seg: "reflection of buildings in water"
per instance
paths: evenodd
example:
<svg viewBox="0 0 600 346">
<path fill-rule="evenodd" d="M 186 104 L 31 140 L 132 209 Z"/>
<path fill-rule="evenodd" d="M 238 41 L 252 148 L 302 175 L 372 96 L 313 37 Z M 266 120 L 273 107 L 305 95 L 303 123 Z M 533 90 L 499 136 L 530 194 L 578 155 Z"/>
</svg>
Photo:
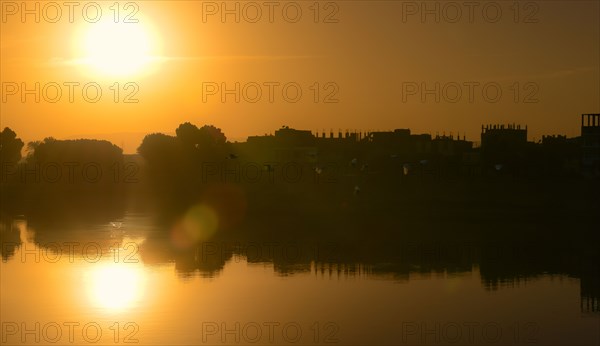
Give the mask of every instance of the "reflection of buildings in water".
<svg viewBox="0 0 600 346">
<path fill-rule="evenodd" d="M 498 241 L 451 240 L 443 241 L 426 240 L 427 236 L 419 233 L 413 234 L 410 241 L 403 239 L 401 235 L 391 236 L 386 240 L 373 238 L 373 234 L 367 232 L 352 242 L 339 238 L 339 242 L 319 242 L 313 239 L 301 243 L 301 234 L 296 235 L 294 247 L 276 247 L 257 249 L 256 244 L 272 244 L 267 242 L 231 241 L 228 246 L 217 246 L 217 240 L 201 248 L 175 249 L 168 239 L 149 236 L 139 249 L 139 255 L 144 265 L 158 265 L 170 262 L 174 263 L 177 272 L 182 278 L 195 276 L 216 277 L 221 273 L 229 261 L 246 261 L 250 264 L 270 264 L 277 275 L 311 274 L 319 278 L 365 277 L 407 281 L 414 275 L 420 276 L 458 274 L 479 272 L 481 283 L 486 289 L 493 290 L 512 287 L 548 276 L 565 276 L 580 279 L 581 308 L 583 312 L 599 312 L 600 290 L 600 263 L 598 249 L 594 248 L 594 238 L 574 236 L 570 238 L 560 239 L 533 237 L 530 242 L 517 239 Z M 21 239 L 32 238 L 26 221 L 1 223 L 3 245 L 12 242 L 14 246 L 2 246 L 3 260 L 13 260 Z M 44 228 L 38 223 L 34 237 L 39 235 L 41 239 L 29 239 L 39 246 L 76 240 L 70 233 L 58 232 L 54 227 Z M 108 229 L 113 227 L 108 222 L 88 228 L 108 238 Z M 136 223 L 128 220 L 127 224 L 134 228 Z M 112 240 L 105 245 L 114 244 Z M 282 240 L 279 244 L 288 244 Z M 458 236 L 449 234 L 450 238 Z"/>
<path fill-rule="evenodd" d="M 600 258 L 597 257 L 590 260 L 596 262 L 590 262 L 584 263 L 580 274 L 581 304 L 581 310 L 584 312 L 600 312 L 600 265 L 598 265 Z"/>
<path fill-rule="evenodd" d="M 478 272 L 483 286 L 489 290 L 494 290 L 518 287 L 530 281 L 556 276 L 576 278 L 580 280 L 581 310 L 585 312 L 599 312 L 598 303 L 600 295 L 598 255 L 597 250 L 590 251 L 589 246 L 580 242 L 575 246 L 563 246 L 560 240 L 552 241 L 529 242 L 509 241 L 485 243 L 469 242 L 468 243 L 424 241 L 397 242 L 397 246 L 384 243 L 366 245 L 362 242 L 342 247 L 332 252 L 323 250 L 318 256 L 314 250 L 314 245 L 304 245 L 292 256 L 263 252 L 263 257 L 257 257 L 239 248 L 231 247 L 224 251 L 212 249 L 208 256 L 203 255 L 199 249 L 193 249 L 182 252 L 171 252 L 171 257 L 142 254 L 144 261 L 153 257 L 175 262 L 176 270 L 181 277 L 192 277 L 197 276 L 213 278 L 219 275 L 229 261 L 243 261 L 249 264 L 272 264 L 274 273 L 283 276 L 309 273 L 318 278 L 336 279 L 361 277 L 382 279 L 406 282 L 416 275 L 420 277 L 458 275 Z M 162 250 L 153 246 L 153 251 L 173 251 L 163 243 Z"/>
</svg>

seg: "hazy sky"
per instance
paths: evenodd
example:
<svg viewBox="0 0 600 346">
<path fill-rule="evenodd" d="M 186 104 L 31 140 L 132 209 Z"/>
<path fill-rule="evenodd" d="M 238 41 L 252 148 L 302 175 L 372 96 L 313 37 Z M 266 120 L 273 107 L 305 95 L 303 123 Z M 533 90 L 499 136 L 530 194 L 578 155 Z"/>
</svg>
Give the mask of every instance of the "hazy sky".
<svg viewBox="0 0 600 346">
<path fill-rule="evenodd" d="M 530 141 L 544 134 L 579 135 L 580 113 L 600 113 L 600 1 L 487 1 L 479 2 L 333 1 L 259 2 L 222 2 L 181 1 L 147 1 L 121 2 L 115 6 L 113 1 L 79 2 L 73 8 L 60 1 L 49 7 L 46 2 L 28 1 L 25 10 L 19 2 L 1 1 L 1 77 L 2 84 L 1 127 L 10 126 L 25 141 L 52 136 L 59 138 L 88 137 L 106 138 L 125 145 L 125 152 L 134 152 L 145 132 L 172 132 L 182 121 L 220 126 L 229 139 L 244 140 L 247 135 L 270 133 L 283 125 L 315 131 L 412 129 L 416 133 L 458 133 L 478 142 L 482 123 L 513 123 L 528 125 Z M 95 101 L 98 89 L 103 95 Z"/>
</svg>

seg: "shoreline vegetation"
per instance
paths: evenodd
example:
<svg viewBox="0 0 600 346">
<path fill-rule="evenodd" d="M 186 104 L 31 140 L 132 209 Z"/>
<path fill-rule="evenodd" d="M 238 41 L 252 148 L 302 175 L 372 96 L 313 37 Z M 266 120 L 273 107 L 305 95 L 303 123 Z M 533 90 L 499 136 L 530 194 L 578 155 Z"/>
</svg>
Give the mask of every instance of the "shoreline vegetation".
<svg viewBox="0 0 600 346">
<path fill-rule="evenodd" d="M 584 165 L 581 137 L 546 136 L 540 143 L 526 142 L 526 130 L 516 126 L 496 126 L 482 128 L 482 146 L 474 148 L 472 142 L 450 136 L 413 135 L 406 129 L 385 132 L 340 134 L 336 137 L 282 127 L 274 135 L 249 137 L 246 143 L 229 143 L 220 129 L 209 125 L 201 127 L 184 122 L 176 130 L 176 136 L 155 133 L 146 135 L 138 149 L 138 155 L 124 155 L 119 147 L 107 141 L 83 139 L 75 140 L 58 140 L 51 137 L 26 144 L 26 155 L 21 154 L 25 145 L 11 129 L 5 128 L 1 135 L 2 213 L 6 215 L 43 215 L 64 217 L 71 213 L 86 215 L 85 211 L 143 209 L 166 216 L 175 215 L 198 203 L 210 204 L 235 225 L 237 214 L 252 215 L 259 219 L 296 218 L 298 222 L 314 218 L 326 229 L 345 219 L 363 219 L 374 225 L 393 224 L 396 218 L 414 222 L 443 223 L 447 220 L 468 225 L 476 223 L 501 223 L 505 220 L 567 226 L 597 225 L 594 211 L 600 209 L 598 167 Z"/>
</svg>

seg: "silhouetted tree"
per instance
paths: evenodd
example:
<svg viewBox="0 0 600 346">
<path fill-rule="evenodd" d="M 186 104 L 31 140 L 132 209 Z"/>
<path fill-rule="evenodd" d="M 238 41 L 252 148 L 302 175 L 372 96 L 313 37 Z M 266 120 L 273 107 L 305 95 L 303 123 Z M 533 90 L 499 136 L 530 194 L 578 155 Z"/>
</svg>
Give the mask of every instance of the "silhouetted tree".
<svg viewBox="0 0 600 346">
<path fill-rule="evenodd" d="M 36 148 L 43 142 L 41 141 L 30 141 L 32 142 L 28 142 L 26 148 L 27 158 L 32 158 Z"/>
<path fill-rule="evenodd" d="M 194 125 L 189 122 L 184 123 L 179 125 L 179 126 L 176 130 L 177 137 L 184 145 L 189 146 L 194 146 L 199 144 L 200 134 L 198 127 Z"/>
<path fill-rule="evenodd" d="M 226 136 L 222 133 L 221 129 L 215 127 L 211 125 L 206 125 L 199 129 L 200 135 L 200 139 L 199 144 L 205 144 L 209 146 L 214 146 L 216 147 L 225 145 L 226 141 Z"/>
<path fill-rule="evenodd" d="M 144 139 L 137 151 L 146 161 L 148 175 L 151 183 L 151 189 L 157 194 L 161 202 L 169 205 L 164 207 L 177 209 L 178 205 L 185 205 L 198 199 L 206 185 L 203 181 L 202 176 L 203 163 L 208 162 L 215 163 L 226 159 L 226 138 L 220 129 L 209 125 L 199 128 L 188 121 L 179 125 L 176 131 L 176 136 L 171 136 L 160 133 L 149 134 Z"/>
<path fill-rule="evenodd" d="M 178 138 L 160 133 L 154 133 L 145 136 L 140 146 L 137 151 L 148 163 L 150 167 L 163 165 L 166 164 L 173 164 L 175 158 L 179 156 L 178 154 L 181 148 Z"/>
<path fill-rule="evenodd" d="M 208 161 L 213 162 L 221 161 L 225 157 L 227 152 L 226 145 L 226 138 L 220 129 L 210 125 L 205 125 L 199 129 L 199 133 L 197 147 L 197 154 L 200 160 L 206 162 Z"/>
<path fill-rule="evenodd" d="M 0 211 L 0 215 L 11 212 L 19 203 L 22 196 L 18 183 L 18 174 L 15 174 L 17 169 L 17 164 L 21 159 L 21 150 L 24 144 L 22 140 L 18 138 L 15 132 L 7 127 L 0 133 L 0 167 L 1 171 L 0 182 L 0 204 L 2 207 Z"/>
<path fill-rule="evenodd" d="M 108 141 L 104 140 L 85 139 L 69 140 L 57 140 L 50 137 L 35 146 L 35 149 L 31 159 L 42 163 L 51 161 L 58 162 L 77 162 L 81 164 L 88 162 L 93 162 L 99 164 L 113 164 L 122 161 L 122 149 Z"/>
<path fill-rule="evenodd" d="M 28 154 L 26 160 L 13 169 L 7 170 L 9 188 L 3 196 L 3 201 L 9 200 L 12 208 L 28 215 L 46 215 L 43 217 L 63 217 L 67 214 L 72 215 L 83 215 L 85 211 L 93 211 L 118 205 L 122 199 L 124 191 L 123 180 L 123 157 L 121 149 L 108 141 L 84 139 L 72 140 L 59 140 L 49 137 L 40 142 L 31 142 L 28 146 Z M 20 148 L 24 147 L 20 140 L 16 141 L 13 134 L 7 131 L 8 136 L 3 135 L 2 141 L 12 139 L 12 153 L 9 158 L 13 161 L 20 158 Z M 3 151 L 11 145 L 3 146 Z"/>
<path fill-rule="evenodd" d="M 10 162 L 14 163 L 18 162 L 21 158 L 21 151 L 24 145 L 23 141 L 17 137 L 16 133 L 12 130 L 7 127 L 0 133 L 0 161 L 4 163 L 5 162 Z"/>
<path fill-rule="evenodd" d="M 204 147 L 210 148 L 221 147 L 225 145 L 226 141 L 226 137 L 220 129 L 212 125 L 206 125 L 200 128 L 189 122 L 181 123 L 176 130 L 177 138 L 186 146 Z"/>
</svg>

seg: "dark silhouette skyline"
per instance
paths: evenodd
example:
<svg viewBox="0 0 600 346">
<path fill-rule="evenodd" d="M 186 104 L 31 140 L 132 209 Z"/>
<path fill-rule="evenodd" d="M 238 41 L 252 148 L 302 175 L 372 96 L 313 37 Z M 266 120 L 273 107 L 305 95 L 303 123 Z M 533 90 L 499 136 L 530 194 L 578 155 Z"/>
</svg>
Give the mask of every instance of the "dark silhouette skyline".
<svg viewBox="0 0 600 346">
<path fill-rule="evenodd" d="M 220 129 L 210 125 L 199 127 L 188 122 L 181 124 L 172 136 L 159 133 L 148 134 L 139 146 L 139 155 L 124 155 L 121 149 L 108 141 L 83 139 L 75 140 L 58 140 L 51 137 L 27 144 L 27 156 L 21 157 L 24 144 L 12 130 L 6 127 L 2 133 L 2 198 L 10 210 L 45 210 L 45 206 L 51 207 L 70 206 L 74 208 L 99 206 L 108 203 L 156 204 L 177 211 L 202 200 L 202 195 L 214 187 L 231 185 L 239 194 L 256 199 L 255 204 L 277 209 L 282 201 L 301 209 L 314 208 L 314 203 L 332 208 L 338 205 L 367 210 L 371 208 L 392 208 L 400 203 L 395 194 L 417 188 L 424 194 L 437 195 L 436 188 L 450 190 L 453 184 L 492 186 L 509 183 L 511 179 L 541 179 L 553 184 L 556 191 L 568 190 L 569 184 L 582 184 L 581 179 L 591 178 L 594 186 L 600 173 L 600 114 L 583 114 L 581 136 L 573 138 L 562 136 L 544 136 L 540 142 L 527 142 L 527 128 L 519 125 L 483 125 L 480 146 L 454 135 L 412 134 L 409 129 L 364 133 L 352 132 L 315 136 L 309 131 L 292 129 L 284 125 L 272 135 L 250 136 L 245 143 L 230 143 Z M 474 196 L 483 192 L 464 190 Z"/>
</svg>

